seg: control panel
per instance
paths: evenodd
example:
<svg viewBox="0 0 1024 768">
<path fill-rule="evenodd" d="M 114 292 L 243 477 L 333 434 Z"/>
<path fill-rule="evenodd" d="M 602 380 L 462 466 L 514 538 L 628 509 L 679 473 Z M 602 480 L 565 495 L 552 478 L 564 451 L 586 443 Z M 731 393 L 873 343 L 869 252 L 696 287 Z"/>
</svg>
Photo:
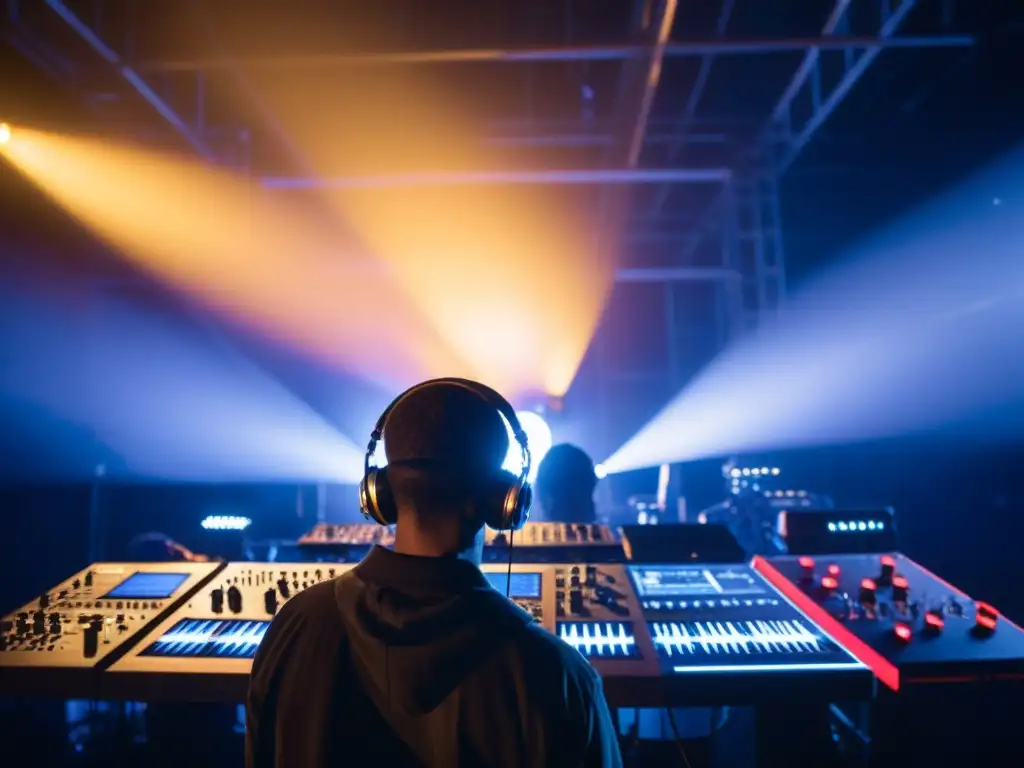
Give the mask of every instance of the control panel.
<svg viewBox="0 0 1024 768">
<path fill-rule="evenodd" d="M 344 564 L 323 565 L 316 563 L 255 563 L 241 562 L 229 564 L 201 589 L 197 591 L 176 611 L 157 626 L 127 655 L 111 667 L 111 673 L 149 672 L 158 674 L 179 672 L 247 675 L 257 649 L 273 618 L 284 603 L 300 592 L 320 582 L 332 579 L 352 567 Z"/>
<path fill-rule="evenodd" d="M 754 561 L 759 571 L 815 618 L 871 668 L 883 683 L 895 691 L 903 684 L 942 678 L 969 680 L 983 676 L 1012 678 L 1024 674 L 1024 631 L 998 614 L 995 608 L 983 602 L 976 601 L 904 555 L 892 552 L 879 554 L 808 556 L 784 556 Z"/>
<path fill-rule="evenodd" d="M 325 559 L 344 562 L 356 562 L 366 555 L 373 546 L 380 546 L 390 548 L 394 545 L 394 528 L 367 523 L 345 524 L 320 523 L 298 540 L 299 548 L 313 559 Z"/>
<path fill-rule="evenodd" d="M 528 524 L 515 533 L 485 530 L 484 562 L 508 562 L 511 541 L 513 562 L 536 562 L 547 563 L 573 561 L 600 562 L 621 562 L 625 559 L 619 537 L 606 525 L 539 522 Z M 335 524 L 321 523 L 298 540 L 299 548 L 313 560 L 344 562 L 356 562 L 366 555 L 373 546 L 392 547 L 394 543 L 393 528 L 371 524 Z"/>
<path fill-rule="evenodd" d="M 554 563 L 561 562 L 622 562 L 625 558 L 619 537 L 608 526 L 593 524 L 545 522 L 527 523 L 520 531 L 512 533 L 486 530 L 484 560 L 490 562 L 508 561 L 510 544 L 514 562 Z"/>
<path fill-rule="evenodd" d="M 146 631 L 172 612 L 187 595 L 214 577 L 223 564 L 176 562 L 155 564 L 97 563 L 76 574 L 0 621 L 0 665 L 5 671 L 20 668 L 104 668 Z"/>
</svg>

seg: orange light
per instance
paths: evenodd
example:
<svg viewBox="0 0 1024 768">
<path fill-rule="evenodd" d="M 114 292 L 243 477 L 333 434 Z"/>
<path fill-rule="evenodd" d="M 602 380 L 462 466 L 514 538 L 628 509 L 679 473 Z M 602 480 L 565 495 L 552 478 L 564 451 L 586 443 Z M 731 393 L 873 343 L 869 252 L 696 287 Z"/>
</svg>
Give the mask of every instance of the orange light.
<svg viewBox="0 0 1024 768">
<path fill-rule="evenodd" d="M 895 576 L 892 580 L 892 586 L 895 588 L 905 589 L 908 588 L 908 582 L 906 578 L 901 576 Z"/>
<path fill-rule="evenodd" d="M 992 606 L 983 602 L 977 602 L 975 607 L 976 613 L 976 624 L 980 627 L 987 630 L 994 630 L 997 624 L 999 615 L 997 610 Z"/>
<path fill-rule="evenodd" d="M 831 564 L 827 566 L 827 571 L 829 575 L 836 576 L 840 574 L 841 570 L 839 564 Z"/>
<path fill-rule="evenodd" d="M 912 636 L 912 630 L 908 625 L 901 623 L 894 624 L 894 633 L 898 639 L 905 642 L 910 640 Z"/>
<path fill-rule="evenodd" d="M 877 584 L 873 579 L 869 578 L 863 578 L 861 581 L 861 589 L 871 591 L 875 591 L 877 588 Z"/>
<path fill-rule="evenodd" d="M 895 567 L 895 559 L 890 556 L 882 556 L 881 563 L 882 567 Z"/>
<path fill-rule="evenodd" d="M 12 134 L 12 130 L 9 124 L 5 123 L 0 123 L 0 145 L 5 145 L 11 140 Z"/>
<path fill-rule="evenodd" d="M 829 590 L 834 590 L 838 588 L 838 581 L 834 577 L 830 576 L 824 576 L 821 580 L 821 585 L 824 589 Z"/>
<path fill-rule="evenodd" d="M 798 559 L 798 563 L 802 568 L 809 569 L 813 569 L 815 565 L 815 562 L 813 558 L 808 556 L 803 556 Z"/>
<path fill-rule="evenodd" d="M 925 622 L 928 627 L 935 630 L 941 630 L 944 626 L 944 620 L 940 614 L 936 613 L 927 613 L 925 617 Z"/>
</svg>

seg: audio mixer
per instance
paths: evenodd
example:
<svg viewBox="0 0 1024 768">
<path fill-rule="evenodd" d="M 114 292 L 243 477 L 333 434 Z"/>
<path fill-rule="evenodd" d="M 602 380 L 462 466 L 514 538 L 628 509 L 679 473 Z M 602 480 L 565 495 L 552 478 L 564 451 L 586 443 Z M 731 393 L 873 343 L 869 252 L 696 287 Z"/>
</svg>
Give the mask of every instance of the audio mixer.
<svg viewBox="0 0 1024 768">
<path fill-rule="evenodd" d="M 511 538 L 513 562 L 559 562 L 581 560 L 592 562 L 621 562 L 624 558 L 621 541 L 607 525 L 538 522 L 528 524 L 521 530 L 512 534 L 486 529 L 484 562 L 507 562 L 509 555 L 508 545 Z M 300 549 L 313 559 L 346 562 L 358 562 L 374 545 L 391 548 L 394 543 L 393 529 L 373 524 L 336 524 L 320 523 L 298 541 Z"/>
<path fill-rule="evenodd" d="M 914 683 L 1024 676 L 1024 632 L 985 602 L 976 601 L 904 555 L 892 550 L 849 553 L 847 543 L 854 540 L 861 546 L 894 543 L 892 513 L 816 513 L 809 515 L 788 511 L 779 524 L 783 532 L 793 531 L 790 555 L 755 560 L 759 571 L 837 637 L 874 671 L 881 682 L 894 691 Z M 830 547 L 844 554 L 806 555 L 805 550 L 821 553 Z"/>
<path fill-rule="evenodd" d="M 108 666 L 151 628 L 174 610 L 187 595 L 210 580 L 222 566 L 217 563 L 176 562 L 155 564 L 98 563 L 76 574 L 0 621 L 0 687 L 5 693 L 28 692 L 35 694 L 89 687 L 95 672 Z"/>
<path fill-rule="evenodd" d="M 870 695 L 873 679 L 869 671 L 746 565 L 631 565 L 592 563 L 583 559 L 566 563 L 488 563 L 481 568 L 496 590 L 505 592 L 541 625 L 581 653 L 603 677 L 606 696 L 613 706 L 650 707 L 753 703 L 777 696 L 780 682 L 814 696 L 854 698 Z M 103 615 L 95 640 L 70 644 L 64 652 L 67 665 L 91 672 L 88 681 L 63 681 L 58 692 L 66 697 L 146 700 L 241 701 L 244 697 L 252 661 L 274 615 L 284 603 L 306 588 L 347 572 L 353 565 L 329 563 L 242 563 L 94 566 L 88 594 L 84 591 L 85 573 L 57 589 L 62 605 L 79 605 L 85 615 Z M 45 652 L 16 650 L 27 641 L 19 639 L 13 646 L 9 640 L 1 658 L 5 671 L 12 656 L 40 657 Z M 86 657 L 96 643 L 116 642 L 121 643 L 101 660 Z M 19 626 L 5 633 L 21 639 L 36 618 L 16 615 Z M 42 685 L 33 683 L 23 690 L 40 694 Z"/>
<path fill-rule="evenodd" d="M 366 555 L 373 546 L 380 546 L 390 548 L 394 545 L 394 528 L 367 523 L 343 524 L 320 523 L 298 540 L 299 549 L 314 559 L 326 559 L 343 562 L 356 562 Z"/>
<path fill-rule="evenodd" d="M 574 523 L 536 522 L 527 524 L 519 531 L 512 533 L 486 529 L 484 560 L 488 562 L 508 562 L 511 542 L 513 562 L 549 563 L 583 561 L 595 563 L 608 562 L 622 562 L 625 558 L 619 537 L 607 526 L 595 524 Z"/>
<path fill-rule="evenodd" d="M 159 697 L 243 701 L 253 657 L 274 616 L 285 602 L 300 592 L 320 582 L 334 578 L 353 567 L 345 564 L 240 562 L 229 564 L 151 631 L 106 673 L 104 682 L 108 695 L 149 700 Z"/>
<path fill-rule="evenodd" d="M 845 705 L 840 709 L 848 721 L 870 722 L 870 755 L 880 766 L 904 762 L 911 744 L 916 764 L 1020 764 L 1024 757 L 1019 738 L 1019 704 L 1024 698 L 1024 632 L 989 605 L 971 597 L 898 551 L 895 522 L 891 510 L 859 511 L 843 510 L 811 513 L 789 511 L 780 517 L 779 528 L 790 554 L 755 560 L 756 569 L 870 668 L 882 684 L 865 721 L 863 713 Z"/>
<path fill-rule="evenodd" d="M 780 685 L 806 699 L 867 698 L 873 693 L 873 681 L 869 669 L 748 565 L 734 564 L 633 564 L 628 566 L 663 677 L 670 683 L 670 700 L 674 705 L 683 697 L 691 704 L 746 704 L 777 694 Z"/>
</svg>

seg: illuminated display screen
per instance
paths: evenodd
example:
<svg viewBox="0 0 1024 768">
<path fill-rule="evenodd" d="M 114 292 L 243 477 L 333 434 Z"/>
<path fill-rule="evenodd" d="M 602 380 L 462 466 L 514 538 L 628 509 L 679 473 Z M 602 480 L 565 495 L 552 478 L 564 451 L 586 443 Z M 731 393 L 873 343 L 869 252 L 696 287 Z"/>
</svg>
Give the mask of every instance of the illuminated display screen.
<svg viewBox="0 0 1024 768">
<path fill-rule="evenodd" d="M 493 587 L 504 594 L 508 585 L 509 589 L 509 597 L 524 599 L 541 599 L 541 573 L 529 572 L 511 573 L 510 583 L 508 573 L 498 572 L 489 572 L 485 574 Z"/>
<path fill-rule="evenodd" d="M 104 596 L 104 599 L 140 600 L 149 599 L 165 599 L 171 597 L 174 593 L 190 576 L 185 573 L 137 572 L 120 583 Z"/>
<path fill-rule="evenodd" d="M 704 598 L 762 595 L 768 593 L 765 584 L 750 568 L 740 565 L 694 566 L 689 567 L 668 565 L 661 566 L 634 565 L 629 567 L 639 598 Z"/>
<path fill-rule="evenodd" d="M 639 658 L 640 654 L 636 644 L 632 626 L 626 622 L 560 622 L 557 628 L 558 637 L 589 659 Z"/>
<path fill-rule="evenodd" d="M 788 620 L 721 621 L 687 622 L 676 621 L 652 622 L 648 625 L 655 648 L 663 665 L 675 673 L 761 671 L 783 672 L 788 671 L 856 669 L 863 665 L 806 620 L 794 618 Z"/>
<path fill-rule="evenodd" d="M 142 656 L 186 658 L 207 658 L 252 659 L 270 624 L 266 621 L 185 619 L 176 623 L 155 642 L 142 652 Z"/>
</svg>

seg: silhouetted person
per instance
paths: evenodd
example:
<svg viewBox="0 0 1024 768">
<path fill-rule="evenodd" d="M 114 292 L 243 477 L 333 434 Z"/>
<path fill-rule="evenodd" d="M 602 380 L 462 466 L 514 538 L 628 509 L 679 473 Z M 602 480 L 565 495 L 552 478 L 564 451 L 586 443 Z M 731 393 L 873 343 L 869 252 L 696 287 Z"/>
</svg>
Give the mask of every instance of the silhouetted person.
<svg viewBox="0 0 1024 768">
<path fill-rule="evenodd" d="M 596 511 L 594 497 L 597 481 L 594 464 L 590 456 L 576 446 L 564 443 L 552 446 L 539 465 L 535 482 L 537 497 L 546 520 L 555 522 L 578 523 L 596 523 Z"/>
<path fill-rule="evenodd" d="M 283 605 L 260 646 L 252 672 L 248 704 L 247 755 L 249 768 L 320 768 L 324 766 L 497 766 L 522 767 L 621 766 L 621 755 L 598 675 L 582 656 L 547 631 L 492 586 L 479 569 L 485 523 L 499 528 L 513 517 L 523 523 L 522 507 L 505 503 L 526 498 L 517 494 L 519 480 L 500 469 L 510 443 L 496 404 L 512 410 L 495 392 L 471 383 L 447 380 L 417 386 L 393 402 L 381 425 L 389 465 L 372 476 L 375 504 L 363 503 L 373 520 L 397 519 L 395 551 L 375 547 L 352 571 L 303 591 Z"/>
</svg>

